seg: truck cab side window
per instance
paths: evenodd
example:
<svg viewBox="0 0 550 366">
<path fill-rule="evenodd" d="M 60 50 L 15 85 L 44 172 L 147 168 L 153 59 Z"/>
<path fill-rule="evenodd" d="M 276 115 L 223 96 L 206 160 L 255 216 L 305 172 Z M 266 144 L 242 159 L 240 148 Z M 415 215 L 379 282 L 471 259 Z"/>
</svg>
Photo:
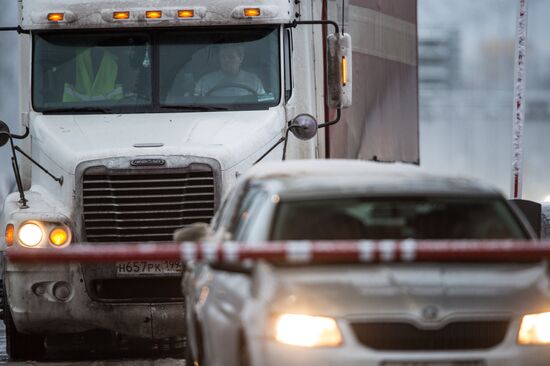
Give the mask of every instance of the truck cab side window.
<svg viewBox="0 0 550 366">
<path fill-rule="evenodd" d="M 287 101 L 291 98 L 292 94 L 293 87 L 292 76 L 292 35 L 290 29 L 286 29 L 284 35 L 284 60 L 285 92 L 285 101 Z"/>
</svg>

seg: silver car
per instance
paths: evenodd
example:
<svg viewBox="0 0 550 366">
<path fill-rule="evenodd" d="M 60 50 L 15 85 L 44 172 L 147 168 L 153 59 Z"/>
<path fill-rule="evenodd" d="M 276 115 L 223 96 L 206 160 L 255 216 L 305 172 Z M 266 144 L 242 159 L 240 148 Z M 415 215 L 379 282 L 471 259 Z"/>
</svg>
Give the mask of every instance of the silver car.
<svg viewBox="0 0 550 366">
<path fill-rule="evenodd" d="M 183 279 L 186 295 L 189 344 L 188 362 L 212 366 L 248 365 L 465 366 L 548 365 L 550 358 L 550 291 L 546 263 L 408 263 L 357 265 L 275 265 L 262 262 L 226 265 L 191 262 Z M 533 232 L 515 209 L 495 190 L 469 180 L 431 175 L 414 166 L 348 161 L 299 161 L 264 165 L 253 168 L 228 196 L 210 227 L 183 230 L 178 239 L 234 240 L 251 247 L 269 241 L 360 239 L 532 239 Z"/>
</svg>

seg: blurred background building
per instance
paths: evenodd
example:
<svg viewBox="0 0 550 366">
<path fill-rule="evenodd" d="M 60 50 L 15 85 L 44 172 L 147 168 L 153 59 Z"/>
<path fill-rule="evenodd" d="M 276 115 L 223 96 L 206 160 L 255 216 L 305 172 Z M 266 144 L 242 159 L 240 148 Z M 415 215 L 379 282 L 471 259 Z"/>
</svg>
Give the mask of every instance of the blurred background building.
<svg viewBox="0 0 550 366">
<path fill-rule="evenodd" d="M 421 165 L 435 171 L 479 178 L 499 188 L 508 196 L 510 191 L 515 37 L 515 26 L 519 0 L 419 0 L 419 52 Z M 540 202 L 550 196 L 550 170 L 546 159 L 550 154 L 550 145 L 546 140 L 550 138 L 550 45 L 546 40 L 548 14 L 550 14 L 550 2 L 546 0 L 529 0 L 526 101 L 526 120 L 524 142 L 524 198 Z"/>
<path fill-rule="evenodd" d="M 419 39 L 418 45 L 419 49 L 418 55 L 419 59 L 419 79 L 424 89 L 454 89 L 458 87 L 461 80 L 460 69 L 459 30 L 455 27 L 450 27 L 443 25 L 437 25 L 432 27 L 426 26 L 418 32 L 424 36 Z"/>
</svg>

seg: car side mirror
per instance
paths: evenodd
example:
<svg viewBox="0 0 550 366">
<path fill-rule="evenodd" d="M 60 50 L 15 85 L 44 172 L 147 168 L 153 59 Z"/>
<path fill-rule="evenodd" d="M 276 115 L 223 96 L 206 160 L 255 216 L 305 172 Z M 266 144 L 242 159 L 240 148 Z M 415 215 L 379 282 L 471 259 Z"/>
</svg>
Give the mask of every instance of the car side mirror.
<svg viewBox="0 0 550 366">
<path fill-rule="evenodd" d="M 208 224 L 204 223 L 197 222 L 190 225 L 190 226 L 180 229 L 176 230 L 173 235 L 173 240 L 177 242 L 184 242 L 186 241 L 193 242 L 203 241 L 213 234 Z"/>
<path fill-rule="evenodd" d="M 327 102 L 330 108 L 338 109 L 350 107 L 352 104 L 352 39 L 350 35 L 346 33 L 342 34 L 338 33 L 334 33 L 327 36 L 327 60 L 328 100 Z"/>
<path fill-rule="evenodd" d="M 294 136 L 301 140 L 307 141 L 311 139 L 316 136 L 318 128 L 318 124 L 315 118 L 308 114 L 300 114 L 293 119 L 288 128 L 289 131 L 293 133 Z"/>
<path fill-rule="evenodd" d="M 515 207 L 522 212 L 528 223 L 530 224 L 536 235 L 539 239 L 541 236 L 541 231 L 542 205 L 539 203 L 531 201 L 518 199 L 513 199 L 509 201 L 516 206 Z"/>
<path fill-rule="evenodd" d="M 0 122 L 0 147 L 4 146 L 9 140 L 10 133 L 8 125 L 5 122 L 1 121 Z"/>
</svg>

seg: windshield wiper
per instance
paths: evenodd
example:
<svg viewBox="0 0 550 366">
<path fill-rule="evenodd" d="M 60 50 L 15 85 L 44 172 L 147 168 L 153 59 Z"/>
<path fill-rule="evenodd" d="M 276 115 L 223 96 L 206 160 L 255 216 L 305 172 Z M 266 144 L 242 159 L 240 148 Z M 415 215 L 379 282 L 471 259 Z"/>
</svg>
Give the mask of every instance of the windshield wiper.
<svg viewBox="0 0 550 366">
<path fill-rule="evenodd" d="M 87 113 L 94 114 L 92 113 L 103 114 L 111 114 L 113 113 L 112 109 L 107 108 L 93 107 L 71 107 L 69 108 L 63 108 L 51 109 L 43 111 L 43 114 L 48 115 L 46 114 L 67 113 Z"/>
<path fill-rule="evenodd" d="M 183 111 L 195 111 L 199 112 L 216 111 L 227 111 L 231 110 L 227 107 L 218 106 L 202 105 L 162 105 L 161 108 L 162 109 L 178 110 Z"/>
</svg>

